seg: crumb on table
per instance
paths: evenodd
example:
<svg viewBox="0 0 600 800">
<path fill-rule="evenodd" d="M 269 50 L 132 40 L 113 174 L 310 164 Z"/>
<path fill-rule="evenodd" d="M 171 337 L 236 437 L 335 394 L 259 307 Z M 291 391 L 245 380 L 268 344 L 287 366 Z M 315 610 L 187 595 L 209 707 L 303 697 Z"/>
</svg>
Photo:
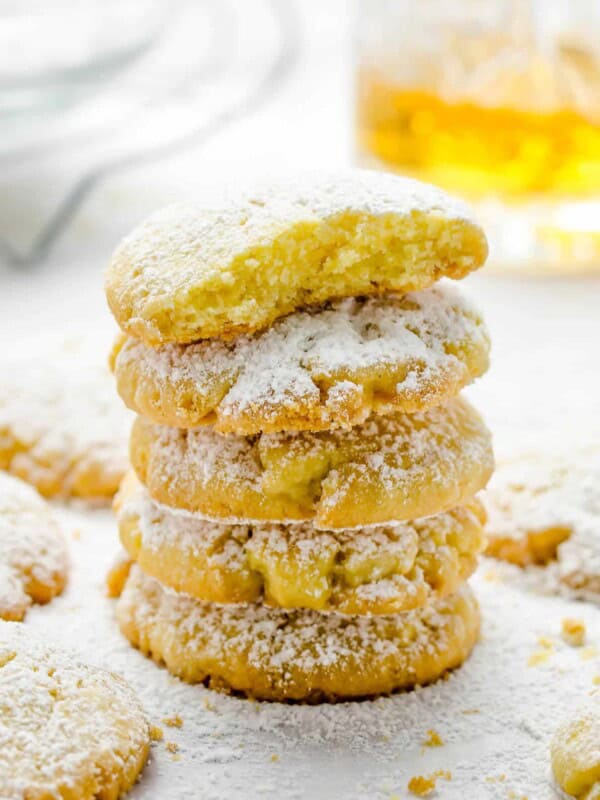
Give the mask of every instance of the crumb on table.
<svg viewBox="0 0 600 800">
<path fill-rule="evenodd" d="M 179 715 L 175 715 L 171 717 L 167 717 L 162 719 L 163 724 L 169 727 L 180 728 L 183 726 L 183 719 Z"/>
<path fill-rule="evenodd" d="M 586 632 L 585 624 L 581 619 L 569 618 L 563 618 L 562 623 L 561 632 L 563 640 L 569 645 L 573 647 L 581 647 L 585 644 Z"/>
<path fill-rule="evenodd" d="M 409 781 L 407 787 L 409 792 L 418 797 L 426 797 L 432 794 L 436 788 L 437 779 L 441 778 L 448 781 L 452 779 L 452 775 L 450 771 L 441 769 L 428 776 L 421 776 L 423 775 L 413 776 Z"/>
<path fill-rule="evenodd" d="M 423 746 L 428 747 L 440 747 L 444 745 L 444 741 L 443 740 L 437 731 L 433 729 L 429 729 L 427 732 L 427 738 L 423 742 Z"/>
<path fill-rule="evenodd" d="M 157 742 L 163 740 L 164 736 L 163 730 L 158 726 L 151 724 L 149 732 L 151 740 Z"/>
</svg>

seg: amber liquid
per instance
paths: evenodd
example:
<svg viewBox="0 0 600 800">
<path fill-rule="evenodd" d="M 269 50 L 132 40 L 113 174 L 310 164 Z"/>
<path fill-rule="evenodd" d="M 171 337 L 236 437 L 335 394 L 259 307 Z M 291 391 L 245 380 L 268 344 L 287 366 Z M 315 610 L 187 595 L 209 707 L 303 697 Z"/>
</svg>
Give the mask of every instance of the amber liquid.
<svg viewBox="0 0 600 800">
<path fill-rule="evenodd" d="M 534 195 L 580 198 L 600 196 L 600 121 L 584 117 L 576 110 L 567 108 L 545 113 L 479 105 L 469 102 L 448 102 L 430 91 L 396 85 L 371 69 L 363 68 L 358 75 L 357 112 L 357 136 L 361 153 L 405 174 L 409 174 L 472 198 L 495 195 L 509 201 L 524 200 Z"/>
</svg>

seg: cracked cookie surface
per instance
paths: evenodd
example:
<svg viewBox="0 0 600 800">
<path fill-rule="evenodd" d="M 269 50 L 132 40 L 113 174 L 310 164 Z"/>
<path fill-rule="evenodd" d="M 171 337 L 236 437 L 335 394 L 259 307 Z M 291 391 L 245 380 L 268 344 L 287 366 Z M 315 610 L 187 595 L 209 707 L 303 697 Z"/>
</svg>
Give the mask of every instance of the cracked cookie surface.
<svg viewBox="0 0 600 800">
<path fill-rule="evenodd" d="M 213 688 L 239 692 L 258 699 L 314 702 L 383 694 L 432 682 L 448 670 L 459 666 L 470 654 L 479 634 L 479 612 L 476 600 L 466 583 L 455 594 L 417 610 L 395 615 L 364 617 L 321 613 L 303 609 L 291 611 L 269 608 L 261 604 L 221 605 L 206 603 L 168 591 L 134 565 L 117 605 L 117 618 L 123 634 L 144 653 L 165 664 L 170 672 L 191 683 L 206 682 Z"/>
<path fill-rule="evenodd" d="M 215 338 L 188 345 L 166 345 L 155 349 L 138 340 L 121 335 L 113 348 L 112 360 L 118 391 L 128 407 L 157 423 L 186 428 L 212 423 L 218 432 L 248 435 L 261 432 L 347 428 L 364 422 L 371 413 L 416 412 L 443 403 L 487 370 L 489 338 L 482 319 L 474 306 L 449 283 L 411 294 L 348 299 L 288 315 L 260 334 L 239 337 L 229 343 Z"/>
<path fill-rule="evenodd" d="M 458 398 L 424 413 L 373 416 L 364 424 L 345 431 L 264 434 L 253 437 L 223 436 L 208 427 L 185 430 L 156 425 L 138 416 L 133 426 L 130 447 L 132 466 L 154 500 L 170 506 L 196 512 L 210 518 L 233 521 L 260 520 L 276 521 L 313 520 L 317 528 L 337 529 L 416 519 L 445 511 L 469 501 L 486 484 L 494 465 L 490 434 L 477 412 L 465 400 Z"/>
<path fill-rule="evenodd" d="M 7 800 L 22 800 L 26 798 L 56 798 L 60 800 L 116 800 L 134 784 L 145 763 L 149 750 L 149 728 L 137 697 L 121 677 L 97 668 L 81 664 L 70 655 L 51 647 L 20 623 L 0 622 L 0 789 L 0 795 Z"/>
<path fill-rule="evenodd" d="M 16 478 L 0 472 L 0 619 L 19 621 L 23 619 L 31 603 L 46 603 L 62 592 L 68 577 L 68 554 L 65 539 L 50 507 L 33 488 Z"/>
<path fill-rule="evenodd" d="M 426 519 L 394 525 L 345 531 L 317 531 L 311 523 L 287 524 L 230 525 L 207 521 L 189 512 L 176 512 L 152 501 L 133 476 L 128 476 L 117 496 L 116 507 L 121 541 L 127 553 L 145 572 L 165 586 L 207 602 L 224 603 L 263 602 L 274 607 L 301 608 L 350 614 L 391 614 L 423 606 L 431 599 L 452 594 L 475 569 L 478 555 L 484 544 L 482 525 L 483 509 L 478 502 Z"/>
</svg>

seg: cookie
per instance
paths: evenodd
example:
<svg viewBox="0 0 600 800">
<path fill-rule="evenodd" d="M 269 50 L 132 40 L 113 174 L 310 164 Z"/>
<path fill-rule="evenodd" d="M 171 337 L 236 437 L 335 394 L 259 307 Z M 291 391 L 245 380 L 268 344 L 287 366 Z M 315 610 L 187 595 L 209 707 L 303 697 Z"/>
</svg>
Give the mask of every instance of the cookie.
<svg viewBox="0 0 600 800">
<path fill-rule="evenodd" d="M 586 698 L 586 702 L 572 717 L 563 722 L 556 732 L 551 743 L 551 764 L 556 781 L 564 792 L 581 800 L 598 800 L 600 796 L 600 692 L 595 692 Z"/>
<path fill-rule="evenodd" d="M 108 500 L 116 491 L 127 467 L 127 436 L 131 421 L 130 415 L 116 400 L 107 370 L 77 363 L 67 361 L 21 361 L 5 364 L 0 381 L 0 469 L 6 470 L 32 484 L 46 497 L 74 497 L 92 500 Z"/>
<path fill-rule="evenodd" d="M 60 798 L 64 800 L 116 800 L 133 785 L 144 765 L 149 751 L 149 728 L 137 697 L 121 677 L 100 669 L 79 663 L 70 656 L 47 645 L 23 626 L 15 623 L 2 622 L 0 628 L 0 796 L 9 800 Z"/>
<path fill-rule="evenodd" d="M 350 528 L 414 519 L 438 513 L 468 502 L 486 483 L 494 466 L 490 435 L 478 414 L 465 400 L 459 398 L 423 413 L 375 416 L 349 431 L 264 434 L 253 437 L 222 436 L 209 427 L 186 430 L 156 425 L 139 416 L 133 426 L 130 447 L 131 461 L 138 476 L 156 501 L 218 519 L 285 521 L 309 519 L 320 529 Z"/>
<path fill-rule="evenodd" d="M 483 230 L 472 220 L 466 207 L 434 187 L 387 173 L 359 170 L 298 176 L 252 193 L 237 192 L 236 197 L 217 201 L 210 206 L 178 204 L 157 212 L 130 234 L 115 251 L 107 272 L 106 293 L 110 308 L 122 330 L 152 346 L 173 342 L 186 343 L 212 337 L 228 337 L 267 328 L 274 320 L 301 307 L 335 298 L 374 294 L 389 290 L 404 292 L 425 288 L 444 276 L 460 279 L 483 264 L 488 253 Z"/>
<path fill-rule="evenodd" d="M 121 336 L 114 347 L 112 359 L 118 390 L 127 406 L 156 423 L 187 428 L 212 423 L 218 432 L 248 435 L 263 432 L 348 428 L 364 422 L 371 413 L 417 412 L 445 402 L 488 368 L 489 339 L 482 318 L 475 308 L 449 284 L 406 295 L 387 294 L 376 297 L 346 299 L 289 315 L 258 335 L 237 337 L 231 344 L 215 338 L 188 345 L 167 345 L 155 349 L 138 340 Z"/>
<path fill-rule="evenodd" d="M 432 598 L 453 593 L 476 568 L 478 554 L 483 546 L 483 510 L 478 502 L 429 518 L 392 526 L 333 532 L 315 530 L 311 523 L 246 525 L 230 525 L 210 522 L 188 512 L 175 512 L 152 501 L 131 475 L 125 481 L 117 497 L 116 506 L 121 541 L 130 558 L 136 561 L 145 573 L 171 589 L 188 594 L 200 600 L 218 603 L 262 602 L 281 608 L 304 608 L 350 614 L 392 614 L 423 606 Z"/>
<path fill-rule="evenodd" d="M 66 542 L 50 508 L 30 486 L 4 473 L 0 473 L 0 619 L 21 621 L 32 602 L 46 603 L 62 592 L 68 577 L 68 558 Z"/>
<path fill-rule="evenodd" d="M 469 655 L 478 637 L 480 612 L 471 590 L 465 584 L 457 593 L 417 611 L 387 616 L 351 616 L 302 610 L 287 611 L 259 605 L 220 605 L 205 603 L 163 589 L 159 583 L 134 566 L 117 606 L 117 618 L 123 634 L 144 653 L 165 664 L 170 672 L 191 683 L 204 682 L 215 688 L 239 692 L 257 699 L 315 701 L 360 697 L 387 693 L 435 681 L 446 671 L 460 665 Z"/>
<path fill-rule="evenodd" d="M 487 551 L 490 556 L 521 566 L 546 565 L 557 579 L 557 586 L 565 585 L 571 592 L 583 597 L 600 598 L 600 450 L 572 450 L 566 453 L 544 452 L 524 454 L 500 465 L 484 495 L 484 500 L 488 514 L 487 533 L 489 542 Z"/>
</svg>

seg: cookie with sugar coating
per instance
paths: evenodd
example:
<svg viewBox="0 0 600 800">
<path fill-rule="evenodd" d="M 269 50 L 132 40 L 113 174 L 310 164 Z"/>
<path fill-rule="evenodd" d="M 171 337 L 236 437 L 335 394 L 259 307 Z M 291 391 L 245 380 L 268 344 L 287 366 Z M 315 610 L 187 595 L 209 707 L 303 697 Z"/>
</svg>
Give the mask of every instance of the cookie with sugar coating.
<svg viewBox="0 0 600 800">
<path fill-rule="evenodd" d="M 261 432 L 347 428 L 364 422 L 371 413 L 416 412 L 445 402 L 488 368 L 489 338 L 481 316 L 472 304 L 451 285 L 443 284 L 418 293 L 347 299 L 295 313 L 276 321 L 270 329 L 251 336 L 240 336 L 230 343 L 216 338 L 187 345 L 170 344 L 155 348 L 122 334 L 116 342 L 111 359 L 119 393 L 129 408 L 157 423 L 186 428 L 212 423 L 218 432 L 248 435 Z"/>
<path fill-rule="evenodd" d="M 0 472 L 0 619 L 19 621 L 23 619 L 31 603 L 46 603 L 62 592 L 67 581 L 69 564 L 67 546 L 63 535 L 50 507 L 32 487 L 9 475 Z"/>
<path fill-rule="evenodd" d="M 304 608 L 350 614 L 392 614 L 423 606 L 431 599 L 453 593 L 474 570 L 484 542 L 482 525 L 483 509 L 477 501 L 443 514 L 407 523 L 346 531 L 317 531 L 311 523 L 238 525 L 211 522 L 189 512 L 175 512 L 152 501 L 132 474 L 125 479 L 115 503 L 121 541 L 128 554 L 146 574 L 158 580 L 162 585 L 207 602 L 224 603 L 261 602 L 280 608 Z"/>
<path fill-rule="evenodd" d="M 204 603 L 164 589 L 134 565 L 117 606 L 117 618 L 123 634 L 144 653 L 165 664 L 170 672 L 191 683 L 204 682 L 216 689 L 238 692 L 262 700 L 318 702 L 324 700 L 339 700 L 383 694 L 432 682 L 445 672 L 462 664 L 471 652 L 479 634 L 479 612 L 477 602 L 466 584 L 457 593 L 419 610 L 388 616 L 352 616 L 321 613 L 303 609 L 291 611 L 269 608 L 261 604 L 223 605 Z"/>
<path fill-rule="evenodd" d="M 149 727 L 139 700 L 122 678 L 101 669 L 82 664 L 69 654 L 49 646 L 26 627 L 18 623 L 0 622 L 0 796 L 6 800 L 22 800 L 26 798 L 60 798 L 64 800 L 117 800 L 134 784 L 146 761 L 150 744 Z"/>
<path fill-rule="evenodd" d="M 131 461 L 139 478 L 155 501 L 217 519 L 285 522 L 295 520 L 313 520 L 316 527 L 326 529 L 349 528 L 415 519 L 439 513 L 467 502 L 487 483 L 494 465 L 490 434 L 479 415 L 465 400 L 458 398 L 424 413 L 375 416 L 348 431 L 337 431 L 264 434 L 254 437 L 222 436 L 209 427 L 186 430 L 156 425 L 139 416 L 133 425 L 130 446 Z"/>
<path fill-rule="evenodd" d="M 568 794 L 581 800 L 598 800 L 600 796 L 600 692 L 596 691 L 589 696 L 583 705 L 559 726 L 551 742 L 551 763 L 555 778 L 561 789 Z"/>
<path fill-rule="evenodd" d="M 276 319 L 301 307 L 341 297 L 374 294 L 389 290 L 404 292 L 426 288 L 442 277 L 461 278 L 483 265 L 487 255 L 486 237 L 463 204 L 430 185 L 389 174 L 363 170 L 345 170 L 337 172 L 302 175 L 207 205 L 176 205 L 157 212 L 125 238 L 114 254 L 106 274 L 106 295 L 115 319 L 125 332 L 153 346 L 170 342 L 186 343 L 209 337 L 229 337 L 266 328 Z"/>
<path fill-rule="evenodd" d="M 523 567 L 542 566 L 554 581 L 547 581 L 546 586 L 553 584 L 556 591 L 567 589 L 569 593 L 584 598 L 599 599 L 600 593 L 600 450 L 596 447 L 578 449 L 571 447 L 564 449 L 542 450 L 523 453 L 501 463 L 483 497 L 488 513 L 486 531 L 488 539 L 488 555 Z"/>
<path fill-rule="evenodd" d="M 127 468 L 127 440 L 131 417 L 114 396 L 109 373 L 106 368 L 65 358 L 13 360 L 3 364 L 3 377 L 0 383 L 0 468 L 34 485 L 41 494 L 47 497 L 74 497 L 90 500 L 106 501 L 114 495 Z"/>
</svg>

